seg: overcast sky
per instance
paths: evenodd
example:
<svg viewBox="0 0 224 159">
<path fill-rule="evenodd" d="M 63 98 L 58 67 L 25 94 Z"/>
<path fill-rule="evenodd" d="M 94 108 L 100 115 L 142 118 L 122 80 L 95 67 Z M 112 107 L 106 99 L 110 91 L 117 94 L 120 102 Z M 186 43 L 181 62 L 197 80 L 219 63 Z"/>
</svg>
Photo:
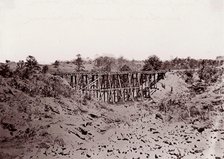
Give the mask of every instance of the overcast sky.
<svg viewBox="0 0 224 159">
<path fill-rule="evenodd" d="M 7 59 L 14 61 L 24 59 L 29 55 L 33 55 L 39 62 L 44 63 L 54 62 L 56 60 L 69 60 L 74 59 L 76 54 L 80 53 L 84 57 L 89 57 L 93 58 L 97 55 L 109 55 L 117 57 L 123 56 L 129 59 L 135 59 L 142 60 L 153 54 L 157 55 L 162 59 L 170 59 L 177 56 L 180 57 L 207 58 L 214 58 L 219 55 L 224 55 L 224 0 L 0 0 L 0 62 L 5 61 Z"/>
</svg>

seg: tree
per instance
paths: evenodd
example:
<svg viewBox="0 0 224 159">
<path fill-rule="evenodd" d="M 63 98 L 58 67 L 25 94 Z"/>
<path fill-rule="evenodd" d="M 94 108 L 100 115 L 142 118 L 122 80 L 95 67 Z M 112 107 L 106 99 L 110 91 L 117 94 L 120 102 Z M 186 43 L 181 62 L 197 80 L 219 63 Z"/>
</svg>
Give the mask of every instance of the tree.
<svg viewBox="0 0 224 159">
<path fill-rule="evenodd" d="M 162 63 L 162 61 L 155 55 L 148 57 L 148 59 L 144 61 L 144 65 L 142 70 L 145 71 L 153 71 L 151 70 L 156 71 L 160 69 L 161 69 Z"/>
<path fill-rule="evenodd" d="M 32 56 L 28 56 L 26 59 L 26 62 L 22 61 L 20 61 L 17 63 L 17 67 L 15 73 L 16 74 L 22 78 L 28 78 L 34 73 L 40 70 L 40 68 L 36 59 Z"/>
<path fill-rule="evenodd" d="M 112 63 L 110 62 L 106 64 L 107 65 L 103 67 L 102 70 L 102 71 L 111 72 L 112 68 Z"/>
<path fill-rule="evenodd" d="M 8 64 L 3 64 L 1 65 L 0 66 L 0 75 L 3 75 L 1 76 L 8 78 L 6 77 L 11 77 L 12 75 L 12 70 L 11 72 L 10 68 Z"/>
<path fill-rule="evenodd" d="M 60 63 L 57 59 L 53 64 L 55 68 L 59 68 L 58 67 Z"/>
<path fill-rule="evenodd" d="M 30 55 L 26 58 L 26 60 L 25 65 L 27 69 L 29 69 L 31 71 L 39 70 L 40 68 L 38 65 L 38 63 L 36 59 L 34 59 L 36 58 Z"/>
<path fill-rule="evenodd" d="M 123 68 L 123 65 L 128 63 L 129 61 L 122 56 L 120 57 L 115 61 L 117 61 L 117 65 L 120 70 L 122 66 Z"/>
<path fill-rule="evenodd" d="M 95 66 L 97 70 L 101 71 L 105 71 L 110 72 L 112 69 L 113 64 L 115 64 L 115 59 L 112 57 L 104 56 L 103 56 L 96 58 L 94 61 L 94 66 Z"/>
<path fill-rule="evenodd" d="M 198 75 L 200 80 L 203 80 L 208 83 L 209 82 L 216 82 L 218 79 L 220 75 L 219 76 L 219 72 L 217 68 L 213 66 L 211 66 L 203 60 L 202 62 L 202 66 L 198 71 Z"/>
<path fill-rule="evenodd" d="M 14 74 L 20 76 L 21 77 L 23 73 L 22 72 L 24 71 L 25 67 L 25 62 L 22 60 L 21 60 L 17 63 L 16 70 L 15 69 Z"/>
<path fill-rule="evenodd" d="M 75 61 L 75 65 L 77 66 L 76 69 L 77 72 L 84 71 L 85 69 L 84 65 L 83 64 L 84 61 L 83 60 L 81 56 L 81 54 L 78 54 L 76 55 L 77 57 Z"/>
<path fill-rule="evenodd" d="M 171 62 L 167 60 L 163 62 L 161 68 L 161 69 L 166 70 L 170 70 L 171 68 Z"/>
<path fill-rule="evenodd" d="M 190 58 L 189 59 L 188 64 L 191 69 L 193 69 L 197 67 L 198 63 L 198 61 L 194 59 Z"/>
<path fill-rule="evenodd" d="M 185 72 L 184 72 L 186 76 L 185 82 L 188 82 L 186 83 L 191 82 L 193 81 L 193 79 L 194 71 L 190 70 L 185 70 Z"/>
<path fill-rule="evenodd" d="M 20 60 L 17 64 L 17 69 L 23 69 L 25 66 L 25 62 L 22 60 Z"/>
<path fill-rule="evenodd" d="M 48 69 L 49 69 L 47 65 L 44 65 L 42 69 L 42 73 L 45 73 L 43 74 L 47 73 Z"/>
<path fill-rule="evenodd" d="M 131 71 L 131 69 L 128 65 L 124 64 L 126 65 L 123 65 L 120 69 L 121 72 L 130 71 Z"/>
<path fill-rule="evenodd" d="M 10 60 L 5 60 L 6 63 L 10 63 Z"/>
</svg>

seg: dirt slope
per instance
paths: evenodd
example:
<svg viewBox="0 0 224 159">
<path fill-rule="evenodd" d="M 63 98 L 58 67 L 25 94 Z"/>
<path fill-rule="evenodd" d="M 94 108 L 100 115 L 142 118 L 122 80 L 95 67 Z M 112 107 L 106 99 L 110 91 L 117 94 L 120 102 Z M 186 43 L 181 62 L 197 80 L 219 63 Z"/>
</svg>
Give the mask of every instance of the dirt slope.
<svg viewBox="0 0 224 159">
<path fill-rule="evenodd" d="M 174 73 L 168 73 L 165 79 L 158 83 L 158 89 L 152 96 L 152 100 L 133 103 L 132 102 L 118 105 L 108 105 L 92 100 L 84 102 L 80 96 L 74 92 L 67 82 L 59 77 L 55 77 L 50 75 L 36 75 L 35 78 L 27 80 L 18 80 L 8 79 L 0 77 L 0 118 L 1 122 L 0 131 L 0 159 L 15 158 L 31 158 L 35 159 L 70 158 L 76 159 L 85 158 L 101 159 L 108 158 L 114 159 L 115 158 L 159 158 L 163 159 L 174 158 L 181 158 L 188 159 L 199 158 L 203 159 L 207 158 L 224 157 L 224 131 L 223 116 L 221 108 L 223 101 L 224 87 L 222 81 L 210 86 L 206 92 L 193 96 L 190 87 L 180 76 Z M 208 114 L 203 108 L 210 105 L 210 109 Z M 209 120 L 205 117 L 209 114 Z"/>
</svg>

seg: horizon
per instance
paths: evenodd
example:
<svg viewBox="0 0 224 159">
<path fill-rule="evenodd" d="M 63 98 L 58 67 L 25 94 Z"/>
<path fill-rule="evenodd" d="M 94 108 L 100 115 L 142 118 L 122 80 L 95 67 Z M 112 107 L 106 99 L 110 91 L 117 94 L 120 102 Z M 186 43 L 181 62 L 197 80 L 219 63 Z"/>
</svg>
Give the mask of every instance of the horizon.
<svg viewBox="0 0 224 159">
<path fill-rule="evenodd" d="M 190 57 L 196 59 L 214 59 L 218 56 L 224 56 L 224 4 L 223 0 L 154 0 L 150 1 L 144 0 L 88 0 L 78 1 L 68 0 L 64 1 L 60 0 L 1 0 L 0 5 L 0 62 L 7 60 L 14 61 L 25 60 L 28 55 L 34 56 L 39 62 L 44 64 L 51 63 L 57 60 L 63 61 L 75 59 L 77 54 L 81 54 L 85 58 L 89 57 L 93 60 L 97 55 L 102 56 L 123 57 L 129 60 L 143 60 L 152 55 L 156 55 L 162 60 L 169 60 L 176 57 L 183 58 Z"/>
<path fill-rule="evenodd" d="M 164 61 L 169 61 L 176 58 L 184 59 L 189 58 L 197 60 L 202 60 L 206 59 L 211 60 L 216 60 L 217 57 L 224 57 L 224 55 L 219 55 L 209 58 L 196 58 L 189 56 L 182 57 L 176 56 L 171 56 L 167 59 L 165 59 L 161 57 L 156 54 L 152 54 L 143 59 L 144 58 L 140 59 L 130 58 L 120 55 L 122 56 L 115 56 L 111 54 L 105 54 L 99 55 L 101 54 L 96 54 L 92 57 L 86 56 L 88 57 L 86 57 L 81 54 L 82 59 L 87 60 L 93 60 L 99 57 L 109 57 L 117 59 L 121 57 L 127 60 L 132 61 L 130 60 L 142 61 L 146 60 L 149 57 L 155 55 L 161 60 Z M 37 60 L 39 64 L 51 64 L 57 61 L 63 62 L 72 61 L 76 59 L 76 54 L 72 57 L 69 59 L 56 59 L 51 61 L 45 62 L 47 61 L 41 61 L 41 59 L 31 54 L 27 54 L 27 55 L 20 59 L 12 60 L 14 59 L 0 59 L 1 64 L 2 63 L 5 63 L 6 60 L 9 60 L 11 62 L 16 62 L 16 63 L 20 61 L 21 60 L 25 61 L 28 56 L 33 56 Z"/>
<path fill-rule="evenodd" d="M 0 61 L 0 63 L 6 63 L 6 60 L 9 60 L 9 62 L 14 63 L 16 63 L 23 60 L 24 61 L 26 61 L 26 58 L 29 56 L 32 56 L 37 60 L 38 64 L 43 65 L 53 64 L 56 61 L 63 62 L 67 62 L 67 61 L 71 62 L 76 59 L 76 55 L 75 58 L 71 59 L 67 59 L 63 60 L 57 59 L 57 60 L 46 63 L 44 63 L 38 60 L 39 59 L 32 55 L 26 55 L 28 56 L 24 58 L 25 59 L 20 59 L 16 61 L 10 60 L 11 59 L 7 59 L 4 61 Z M 94 60 L 99 57 L 109 57 L 117 59 L 122 57 L 124 59 L 130 61 L 134 60 L 138 62 L 142 62 L 148 58 L 149 57 L 154 55 L 151 55 L 144 59 L 129 59 L 123 56 L 116 57 L 108 55 L 97 55 L 93 58 L 87 57 L 83 57 L 81 53 L 81 56 L 84 61 L 93 60 Z M 189 58 L 197 60 L 215 60 L 218 58 L 216 57 L 220 57 L 224 58 L 224 56 L 216 56 L 215 58 L 194 58 L 187 56 L 189 57 L 180 57 L 176 56 L 178 57 L 173 57 L 169 59 L 166 59 L 164 60 L 159 57 L 160 60 L 164 62 L 165 61 L 170 61 L 176 58 L 184 59 Z M 156 56 L 158 57 L 157 54 Z"/>
</svg>

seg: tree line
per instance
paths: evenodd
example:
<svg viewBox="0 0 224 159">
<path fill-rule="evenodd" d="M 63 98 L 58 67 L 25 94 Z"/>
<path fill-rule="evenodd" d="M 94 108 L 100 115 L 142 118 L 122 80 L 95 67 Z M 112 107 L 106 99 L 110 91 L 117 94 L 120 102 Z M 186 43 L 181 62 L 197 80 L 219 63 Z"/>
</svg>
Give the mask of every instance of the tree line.
<svg viewBox="0 0 224 159">
<path fill-rule="evenodd" d="M 224 60 L 201 59 L 198 60 L 190 57 L 184 58 L 179 58 L 177 57 L 171 60 L 162 61 L 158 56 L 154 55 L 150 56 L 145 60 L 141 61 L 139 61 L 131 60 L 131 61 L 124 58 L 123 57 L 117 58 L 105 56 L 101 56 L 90 62 L 92 62 L 94 66 L 92 70 L 93 71 L 108 71 L 108 72 L 112 71 L 114 66 L 118 67 L 117 68 L 116 71 L 132 71 L 130 70 L 137 71 L 149 71 L 170 70 L 191 69 L 198 69 L 208 67 L 216 67 L 220 66 L 224 64 Z M 75 71 L 84 71 L 85 69 L 84 65 L 85 61 L 82 58 L 80 54 L 78 54 L 76 59 L 74 60 L 74 64 L 78 65 L 77 66 L 77 70 Z"/>
<path fill-rule="evenodd" d="M 74 72 L 86 71 L 85 66 L 88 63 L 94 66 L 91 68 L 93 69 L 87 71 L 107 71 L 105 72 L 119 71 L 154 71 L 165 70 L 194 69 L 198 69 L 201 74 L 201 78 L 205 79 L 209 76 L 209 72 L 216 72 L 215 69 L 217 67 L 224 64 L 223 60 L 200 59 L 198 60 L 190 57 L 186 58 L 179 58 L 177 57 L 171 60 L 162 61 L 158 56 L 154 55 L 150 56 L 146 59 L 142 61 L 132 60 L 128 60 L 123 57 L 115 58 L 114 57 L 102 56 L 98 57 L 93 60 L 89 59 L 88 61 L 82 58 L 81 54 L 77 54 L 75 59 L 66 63 L 71 63 L 76 66 Z M 10 70 L 8 63 L 11 61 L 7 60 L 5 64 L 0 65 L 0 74 L 4 77 L 9 77 L 13 75 L 17 75 L 23 78 L 28 78 L 30 74 L 32 74 L 36 72 L 40 72 L 44 73 L 48 72 L 48 65 L 40 66 L 34 56 L 27 56 L 26 61 L 20 60 L 22 61 L 17 62 L 17 66 L 15 71 Z M 52 64 L 55 68 L 59 67 L 61 62 L 57 60 Z M 190 73 L 185 73 L 190 77 Z"/>
</svg>

